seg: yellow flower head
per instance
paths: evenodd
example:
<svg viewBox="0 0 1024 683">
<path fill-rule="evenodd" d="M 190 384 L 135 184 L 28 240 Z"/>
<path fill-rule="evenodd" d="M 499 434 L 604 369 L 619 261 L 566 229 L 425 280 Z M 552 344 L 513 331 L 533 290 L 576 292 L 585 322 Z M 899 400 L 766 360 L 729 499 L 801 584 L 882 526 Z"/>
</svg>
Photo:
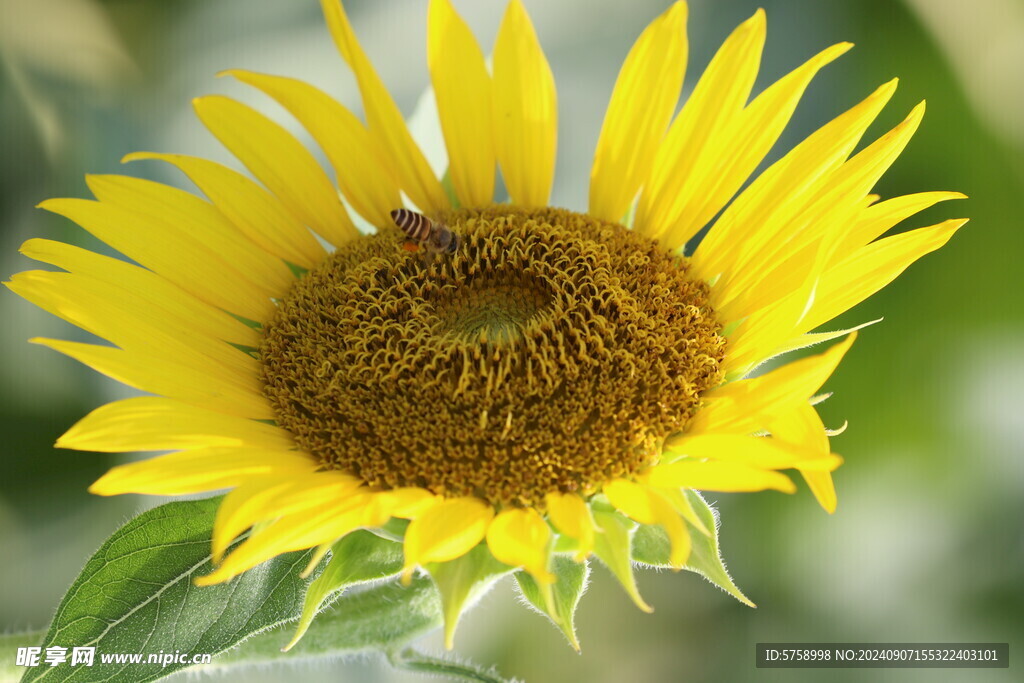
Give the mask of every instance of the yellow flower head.
<svg viewBox="0 0 1024 683">
<path fill-rule="evenodd" d="M 8 284 L 16 293 L 114 345 L 35 339 L 149 395 L 105 404 L 70 429 L 57 445 L 86 451 L 173 451 L 111 470 L 90 488 L 95 493 L 189 494 L 228 488 L 212 536 L 217 569 L 199 582 L 223 582 L 280 553 L 316 547 L 318 561 L 335 542 L 357 529 L 386 527 L 404 543 L 404 578 L 423 567 L 433 573 L 473 551 L 527 573 L 550 606 L 556 559 L 602 557 L 642 608 L 629 568 L 631 534 L 655 526 L 669 538 L 668 565 L 685 566 L 695 534 L 712 534 L 688 491 L 796 491 L 789 472 L 798 471 L 826 511 L 837 506 L 831 473 L 840 463 L 812 403 L 856 336 L 853 330 L 812 331 L 888 284 L 915 259 L 944 245 L 964 219 L 880 237 L 903 219 L 959 193 L 929 192 L 880 201 L 870 190 L 903 149 L 921 121 L 923 102 L 892 130 L 852 153 L 897 86 L 888 82 L 812 134 L 741 189 L 777 141 L 813 76 L 852 46 L 828 47 L 752 98 L 767 26 L 760 10 L 729 35 L 676 114 L 687 61 L 686 4 L 676 2 L 639 36 L 619 74 L 596 147 L 586 214 L 548 206 L 556 159 L 557 108 L 555 82 L 523 6 L 511 0 L 493 48 L 493 67 L 448 0 L 430 0 L 427 58 L 450 165 L 444 182 L 432 172 L 336 0 L 322 0 L 327 24 L 361 91 L 365 121 L 310 84 L 284 77 L 235 70 L 227 73 L 274 98 L 310 132 L 334 168 L 333 180 L 291 134 L 254 109 L 223 96 L 196 99 L 199 119 L 250 171 L 252 178 L 206 160 L 174 154 L 135 153 L 125 159 L 159 159 L 181 168 L 206 197 L 124 175 L 88 178 L 95 200 L 53 199 L 41 205 L 76 222 L 138 265 L 54 241 L 30 239 L 22 252 L 64 270 L 20 272 Z M 750 372 L 770 357 L 845 336 L 828 350 L 750 378 Z M 413 230 L 395 221 L 401 207 L 422 214 Z M 361 235 L 350 216 L 354 210 L 377 230 Z M 494 203 L 498 168 L 510 201 Z"/>
</svg>

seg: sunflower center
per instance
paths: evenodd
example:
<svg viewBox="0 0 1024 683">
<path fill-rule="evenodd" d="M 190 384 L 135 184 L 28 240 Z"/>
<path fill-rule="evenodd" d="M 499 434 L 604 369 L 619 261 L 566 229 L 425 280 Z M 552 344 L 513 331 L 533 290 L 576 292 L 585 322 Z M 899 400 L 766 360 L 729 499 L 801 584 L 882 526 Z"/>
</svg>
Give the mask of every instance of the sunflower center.
<svg viewBox="0 0 1024 683">
<path fill-rule="evenodd" d="M 387 230 L 352 241 L 298 281 L 281 303 L 260 347 L 265 387 L 280 424 L 327 468 L 343 469 L 380 488 L 418 486 L 446 496 L 477 496 L 498 505 L 543 505 L 544 495 L 553 491 L 590 493 L 612 478 L 628 476 L 656 459 L 664 436 L 683 429 L 698 407 L 702 391 L 719 384 L 725 342 L 707 298 L 706 286 L 687 277 L 687 261 L 620 225 L 563 210 L 500 207 L 457 211 L 437 217 L 463 238 L 458 252 L 430 257 L 403 251 L 399 230 Z"/>
<path fill-rule="evenodd" d="M 490 274 L 464 285 L 458 285 L 436 297 L 433 302 L 439 325 L 439 330 L 455 339 L 470 341 L 487 340 L 500 344 L 508 344 L 523 338 L 523 329 L 529 322 L 549 305 L 551 298 L 543 281 L 520 273 L 503 272 Z"/>
</svg>

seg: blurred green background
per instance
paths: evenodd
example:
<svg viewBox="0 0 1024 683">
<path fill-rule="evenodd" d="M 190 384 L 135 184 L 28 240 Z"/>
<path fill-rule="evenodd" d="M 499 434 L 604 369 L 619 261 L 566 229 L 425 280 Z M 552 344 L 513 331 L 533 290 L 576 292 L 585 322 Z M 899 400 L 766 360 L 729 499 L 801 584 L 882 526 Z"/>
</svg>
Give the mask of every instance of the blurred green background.
<svg viewBox="0 0 1024 683">
<path fill-rule="evenodd" d="M 725 35 L 760 5 L 767 9 L 769 30 L 758 90 L 830 43 L 850 39 L 858 47 L 818 76 L 771 158 L 893 76 L 901 76 L 900 90 L 871 132 L 878 136 L 921 99 L 929 100 L 921 132 L 876 189 L 884 197 L 925 190 L 963 190 L 971 200 L 941 205 L 907 222 L 913 228 L 960 215 L 973 219 L 946 248 L 910 268 L 897 282 L 836 322 L 836 328 L 884 316 L 885 322 L 867 329 L 826 388 L 836 393 L 821 409 L 827 426 L 851 425 L 832 445 L 847 461 L 836 475 L 840 504 L 834 517 L 821 512 L 810 494 L 714 495 L 722 514 L 722 545 L 733 577 L 760 608 L 747 609 L 691 573 L 645 573 L 639 583 L 655 614 L 637 611 L 607 573 L 599 568 L 577 617 L 584 654 L 576 655 L 546 621 L 518 605 L 507 580 L 485 598 L 460 627 L 458 653 L 529 681 L 823 680 L 825 671 L 754 669 L 754 644 L 765 641 L 1010 641 L 1012 662 L 1024 654 L 1024 447 L 1024 312 L 1020 270 L 1024 250 L 1024 5 L 1014 0 L 881 0 L 807 1 L 691 0 L 688 90 Z M 307 139 L 279 108 L 213 75 L 223 68 L 240 67 L 300 77 L 324 88 L 358 111 L 358 93 L 331 43 L 314 0 L 0 0 L 0 271 L 7 275 L 34 265 L 16 253 L 21 241 L 38 235 L 96 247 L 72 224 L 32 208 L 48 196 L 88 196 L 82 174 L 124 172 L 181 184 L 181 179 L 155 165 L 119 165 L 119 158 L 134 150 L 187 152 L 235 164 L 195 120 L 188 99 L 220 91 L 255 103 Z M 123 388 L 25 339 L 35 335 L 76 338 L 77 331 L 5 291 L 0 296 L 0 431 L 3 447 L 0 487 L 0 536 L 6 559 L 0 566 L 0 629 L 42 628 L 87 556 L 127 517 L 159 500 L 128 496 L 101 500 L 85 490 L 118 457 L 53 450 L 53 440 L 87 411 L 127 392 Z M 585 210 L 589 165 L 605 105 L 622 59 L 643 27 L 669 4 L 663 0 L 526 2 L 558 82 L 560 123 L 554 204 Z M 360 37 L 404 112 L 411 112 L 428 81 L 425 57 L 426 1 L 350 2 L 346 3 Z M 373 659 L 246 673 L 237 680 L 414 680 Z M 1014 670 L 834 670 L 829 681 L 1021 681 Z M 488 52 L 505 3 L 454 0 Z M 432 636 L 422 646 L 437 650 L 441 642 Z"/>
</svg>

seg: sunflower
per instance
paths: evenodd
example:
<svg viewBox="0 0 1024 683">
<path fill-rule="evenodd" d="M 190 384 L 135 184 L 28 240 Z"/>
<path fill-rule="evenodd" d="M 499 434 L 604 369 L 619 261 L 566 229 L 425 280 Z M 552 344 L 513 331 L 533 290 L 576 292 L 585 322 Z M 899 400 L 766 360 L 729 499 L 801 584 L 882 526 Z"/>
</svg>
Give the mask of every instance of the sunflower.
<svg viewBox="0 0 1024 683">
<path fill-rule="evenodd" d="M 363 96 L 365 122 L 315 87 L 291 78 L 241 71 L 226 72 L 277 101 L 309 131 L 333 166 L 333 181 L 292 134 L 252 108 L 220 95 L 194 100 L 200 121 L 250 170 L 252 178 L 207 160 L 174 154 L 136 153 L 125 160 L 158 159 L 181 169 L 205 196 L 116 174 L 87 178 L 96 200 L 52 199 L 40 205 L 77 223 L 135 264 L 51 240 L 29 239 L 22 253 L 66 272 L 30 271 L 12 277 L 10 289 L 112 345 L 34 339 L 148 395 L 108 403 L 86 416 L 57 441 L 59 447 L 106 452 L 172 451 L 110 470 L 89 489 L 94 493 L 180 495 L 227 489 L 212 532 L 215 570 L 197 583 L 221 583 L 281 553 L 316 547 L 311 569 L 338 540 L 359 529 L 386 529 L 404 544 L 404 578 L 478 552 L 527 573 L 550 604 L 555 556 L 627 558 L 619 577 L 641 607 L 628 566 L 630 535 L 652 526 L 668 537 L 672 567 L 687 564 L 692 534 L 708 534 L 690 492 L 795 491 L 795 470 L 829 513 L 837 506 L 831 472 L 841 464 L 813 404 L 856 335 L 855 330 L 813 331 L 888 284 L 917 258 L 944 245 L 964 219 L 880 237 L 908 216 L 960 193 L 928 192 L 883 200 L 869 191 L 907 144 L 925 112 L 922 102 L 897 127 L 852 153 L 897 86 L 890 81 L 809 136 L 742 189 L 779 137 L 813 76 L 852 45 L 831 45 L 751 99 L 767 27 L 760 10 L 727 37 L 677 114 L 687 58 L 686 5 L 679 1 L 651 23 L 632 47 L 616 81 L 594 156 L 586 214 L 548 206 L 556 159 L 557 105 L 553 76 L 520 0 L 510 0 L 497 36 L 492 66 L 448 0 L 430 1 L 427 59 L 450 166 L 443 180 L 432 172 L 336 0 L 322 0 L 328 27 Z M 403 205 L 422 214 L 457 247 L 450 253 L 410 253 L 391 213 Z M 844 336 L 827 351 L 750 375 L 774 356 Z M 494 202 L 498 168 L 510 201 Z M 377 229 L 370 235 L 356 230 L 353 211 Z"/>
</svg>

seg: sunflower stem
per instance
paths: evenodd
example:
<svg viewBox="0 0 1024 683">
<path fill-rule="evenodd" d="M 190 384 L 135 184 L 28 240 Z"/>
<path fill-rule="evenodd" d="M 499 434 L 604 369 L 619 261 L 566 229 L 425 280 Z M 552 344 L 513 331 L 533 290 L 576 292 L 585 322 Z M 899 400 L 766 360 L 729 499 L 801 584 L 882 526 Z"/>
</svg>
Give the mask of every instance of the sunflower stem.
<svg viewBox="0 0 1024 683">
<path fill-rule="evenodd" d="M 514 683 L 514 679 L 505 679 L 495 672 L 493 668 L 485 669 L 475 665 L 444 658 L 431 656 L 417 651 L 412 647 L 399 650 L 395 650 L 387 653 L 389 663 L 396 669 L 438 676 L 446 676 L 455 680 L 475 681 L 479 683 Z"/>
</svg>

